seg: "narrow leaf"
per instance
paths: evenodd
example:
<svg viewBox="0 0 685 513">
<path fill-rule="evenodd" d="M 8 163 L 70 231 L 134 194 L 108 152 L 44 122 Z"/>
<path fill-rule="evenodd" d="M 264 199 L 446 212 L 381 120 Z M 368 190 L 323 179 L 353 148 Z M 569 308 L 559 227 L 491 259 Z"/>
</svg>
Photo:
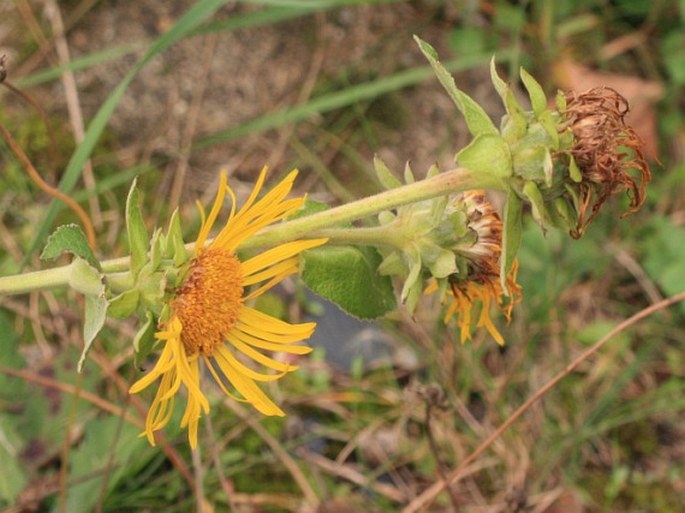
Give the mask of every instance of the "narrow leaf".
<svg viewBox="0 0 685 513">
<path fill-rule="evenodd" d="M 137 309 L 140 297 L 140 292 L 136 288 L 122 293 L 112 299 L 109 305 L 109 315 L 114 318 L 119 318 L 121 319 L 126 318 L 133 314 Z"/>
<path fill-rule="evenodd" d="M 85 298 L 84 323 L 83 329 L 84 347 L 76 369 L 81 372 L 86 357 L 95 338 L 104 325 L 108 306 L 102 274 L 85 260 L 76 256 L 70 267 L 69 285 L 76 290 L 84 294 Z"/>
<path fill-rule="evenodd" d="M 516 258 L 517 253 L 520 246 L 522 234 L 522 212 L 523 206 L 522 201 L 513 189 L 510 189 L 506 200 L 506 204 L 504 209 L 503 224 L 502 250 L 500 262 L 500 278 L 502 287 L 505 292 L 507 291 L 506 278 Z"/>
<path fill-rule="evenodd" d="M 543 230 L 545 230 L 546 226 L 550 224 L 550 220 L 548 216 L 544 199 L 537 185 L 533 182 L 529 181 L 523 186 L 523 193 L 529 201 L 531 208 L 534 220 L 540 225 Z"/>
<path fill-rule="evenodd" d="M 481 106 L 465 93 L 458 89 L 452 76 L 439 61 L 437 53 L 434 48 L 427 43 L 416 36 L 414 37 L 420 49 L 431 65 L 438 79 L 463 115 L 470 132 L 475 136 L 483 134 L 498 134 L 498 130 L 490 118 Z"/>
<path fill-rule="evenodd" d="M 147 260 L 147 252 L 149 243 L 149 239 L 140 207 L 140 195 L 137 186 L 137 180 L 134 180 L 127 196 L 125 216 L 129 243 L 131 268 L 130 269 L 133 276 L 136 277 L 140 270 Z"/>
<path fill-rule="evenodd" d="M 388 190 L 398 187 L 402 185 L 401 181 L 397 178 L 382 160 L 381 158 L 376 155 L 373 160 L 374 169 L 375 169 L 377 177 L 380 182 L 385 189 Z"/>
<path fill-rule="evenodd" d="M 104 325 L 107 313 L 108 303 L 104 295 L 104 287 L 101 295 L 85 295 L 85 314 L 83 330 L 84 342 L 84 347 L 77 366 L 77 372 L 81 372 L 87 356 L 97 335 Z"/>
<path fill-rule="evenodd" d="M 501 78 L 497 72 L 495 62 L 495 57 L 493 56 L 490 62 L 490 73 L 491 81 L 495 89 L 503 101 L 505 100 L 505 96 L 506 92 L 509 88 L 505 81 Z"/>
<path fill-rule="evenodd" d="M 145 316 L 145 320 L 133 339 L 133 345 L 135 352 L 134 363 L 138 369 L 151 351 L 154 345 L 156 340 L 154 336 L 156 329 L 156 323 L 153 314 L 147 310 Z"/>
<path fill-rule="evenodd" d="M 532 75 L 529 74 L 524 68 L 520 68 L 520 76 L 528 92 L 533 111 L 538 118 L 547 108 L 547 98 L 541 86 Z"/>
</svg>

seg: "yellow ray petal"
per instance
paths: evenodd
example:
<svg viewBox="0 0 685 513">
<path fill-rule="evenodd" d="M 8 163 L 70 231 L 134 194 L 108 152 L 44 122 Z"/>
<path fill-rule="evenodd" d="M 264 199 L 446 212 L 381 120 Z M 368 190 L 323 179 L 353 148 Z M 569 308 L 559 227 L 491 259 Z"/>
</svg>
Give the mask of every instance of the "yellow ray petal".
<svg viewBox="0 0 685 513">
<path fill-rule="evenodd" d="M 298 256 L 283 261 L 275 263 L 269 267 L 258 272 L 254 272 L 248 276 L 243 275 L 243 278 L 241 284 L 245 287 L 274 278 L 279 278 L 278 281 L 280 281 L 285 277 L 297 271 L 299 260 Z"/>
<path fill-rule="evenodd" d="M 262 339 L 273 341 L 292 342 L 307 339 L 313 332 L 317 323 L 309 322 L 310 323 L 291 324 L 254 309 L 246 306 L 241 310 L 241 315 L 236 324 L 236 328 Z"/>
<path fill-rule="evenodd" d="M 263 365 L 279 372 L 278 374 L 267 374 L 258 372 L 248 367 L 239 361 L 236 357 L 232 355 L 229 349 L 225 347 L 220 347 L 214 354 L 214 358 L 224 360 L 240 372 L 247 377 L 256 381 L 267 382 L 274 381 L 279 379 L 290 371 L 295 370 L 295 366 L 290 366 L 270 359 L 260 354 L 263 357 L 269 361 Z"/>
<path fill-rule="evenodd" d="M 204 247 L 205 242 L 221 209 L 227 190 L 227 179 L 226 172 L 222 171 L 220 174 L 220 182 L 215 200 L 213 206 L 207 219 L 205 219 L 203 214 L 203 221 L 195 243 L 195 254 L 198 255 Z"/>
<path fill-rule="evenodd" d="M 289 341 L 288 342 L 268 341 L 255 337 L 249 334 L 236 329 L 231 332 L 227 338 L 230 344 L 237 339 L 243 343 L 256 348 L 272 351 L 300 355 L 308 354 L 312 351 L 311 347 L 304 345 L 296 345 Z"/>
<path fill-rule="evenodd" d="M 263 354 L 236 337 L 230 341 L 234 348 L 253 360 L 268 368 L 283 373 L 288 373 L 296 367 L 283 362 L 280 362 Z"/>
<path fill-rule="evenodd" d="M 298 256 L 301 252 L 324 244 L 329 239 L 320 238 L 318 239 L 300 240 L 282 244 L 276 247 L 261 253 L 241 263 L 241 269 L 245 278 L 251 277 L 249 276 L 279 262 Z"/>
<path fill-rule="evenodd" d="M 222 359 L 215 360 L 228 380 L 245 399 L 264 415 L 275 416 L 285 416 L 284 412 L 256 385 L 254 381 L 244 376 L 228 362 Z"/>
</svg>

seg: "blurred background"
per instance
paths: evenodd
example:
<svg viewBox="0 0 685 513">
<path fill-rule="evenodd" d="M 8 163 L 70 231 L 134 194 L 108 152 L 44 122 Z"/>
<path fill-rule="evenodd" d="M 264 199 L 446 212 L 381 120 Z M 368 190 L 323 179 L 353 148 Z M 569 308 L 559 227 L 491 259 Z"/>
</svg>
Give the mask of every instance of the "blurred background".
<svg viewBox="0 0 685 513">
<path fill-rule="evenodd" d="M 220 169 L 226 169 L 239 195 L 248 192 L 262 165 L 269 164 L 273 182 L 296 166 L 300 171 L 295 191 L 336 205 L 380 191 L 371 160 L 377 154 L 399 175 L 408 160 L 419 177 L 435 162 L 447 167 L 470 138 L 460 115 L 433 75 L 411 36 L 415 33 L 435 47 L 461 89 L 473 97 L 498 121 L 504 110 L 490 82 L 488 63 L 494 54 L 499 72 L 517 88 L 518 67 L 526 67 L 552 98 L 558 89 L 582 91 L 603 84 L 614 88 L 631 102 L 629 121 L 644 140 L 654 176 L 642 211 L 621 221 L 625 197 L 608 204 L 580 241 L 553 230 L 544 235 L 532 221 L 525 225 L 519 276 L 524 296 L 510 325 L 500 327 L 508 345 L 500 349 L 484 332 L 462 347 L 456 326 L 442 324 L 441 306 L 427 297 L 412 318 L 401 310 L 373 323 L 355 320 L 310 294 L 294 279 L 263 300 L 263 307 L 287 319 L 315 318 L 319 324 L 312 356 L 298 360 L 301 368 L 269 389 L 288 414 L 286 419 L 267 419 L 211 391 L 212 414 L 201 422 L 200 451 L 192 455 L 176 421 L 167 426 L 168 446 L 154 449 L 136 435 L 150 397 L 130 398 L 126 390 L 139 374 L 133 365 L 134 321 L 107 321 L 80 376 L 75 369 L 82 345 L 80 299 L 76 293 L 58 290 L 0 299 L 0 512 L 222 512 L 396 512 L 454 468 L 535 391 L 624 318 L 685 288 L 685 1 L 569 0 L 556 1 L 454 0 L 270 0 L 235 2 L 212 0 L 3 0 L 0 4 L 0 55 L 6 55 L 7 87 L 0 88 L 0 119 L 49 184 L 73 179 L 74 193 L 96 224 L 100 257 L 126 255 L 123 207 L 132 178 L 139 175 L 148 227 L 165 226 L 171 211 L 179 206 L 188 241 L 200 225 L 193 201 L 211 201 Z M 572 513 L 591 512 L 680 512 L 685 501 L 684 305 L 675 305 L 623 333 L 553 389 L 494 443 L 427 511 Z M 72 213 L 50 207 L 50 199 L 30 179 L 5 142 L 0 142 L 0 275 L 46 267 L 38 258 L 45 237 L 57 224 L 76 221 Z M 44 114 L 14 92 L 22 90 Z"/>
</svg>

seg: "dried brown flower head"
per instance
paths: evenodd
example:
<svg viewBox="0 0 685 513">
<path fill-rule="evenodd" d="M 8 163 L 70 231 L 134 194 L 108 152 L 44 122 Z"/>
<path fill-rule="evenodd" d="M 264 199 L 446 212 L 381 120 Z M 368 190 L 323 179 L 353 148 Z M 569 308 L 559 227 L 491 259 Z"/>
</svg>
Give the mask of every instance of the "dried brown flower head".
<svg viewBox="0 0 685 513">
<path fill-rule="evenodd" d="M 623 216 L 631 214 L 640 209 L 646 197 L 646 185 L 651 181 L 651 173 L 642 151 L 643 142 L 631 127 L 626 124 L 624 119 L 629 109 L 627 100 L 613 89 L 606 87 L 599 87 L 580 94 L 570 93 L 566 95 L 567 107 L 565 114 L 566 121 L 574 136 L 574 145 L 570 151 L 582 174 L 582 180 L 579 186 L 579 197 L 580 203 L 576 228 L 570 232 L 574 238 L 580 237 L 587 226 L 593 220 L 608 197 L 626 190 L 630 199 L 630 208 Z"/>
<path fill-rule="evenodd" d="M 472 267 L 471 271 L 475 276 L 498 277 L 500 269 L 499 262 L 502 247 L 502 223 L 499 215 L 493 205 L 487 200 L 485 190 L 473 190 L 464 193 L 462 199 L 465 206 L 468 219 L 468 227 L 476 233 L 476 240 L 472 246 L 460 252 L 468 258 Z"/>
</svg>

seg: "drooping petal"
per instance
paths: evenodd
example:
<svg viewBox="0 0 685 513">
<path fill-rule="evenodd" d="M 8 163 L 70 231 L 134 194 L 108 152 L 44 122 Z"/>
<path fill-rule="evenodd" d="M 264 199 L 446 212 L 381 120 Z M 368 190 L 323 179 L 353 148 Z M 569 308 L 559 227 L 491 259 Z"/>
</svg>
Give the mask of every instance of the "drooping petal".
<svg viewBox="0 0 685 513">
<path fill-rule="evenodd" d="M 273 416 L 285 416 L 284 412 L 256 385 L 254 381 L 246 377 L 228 361 L 222 358 L 214 360 L 217 364 L 226 378 L 245 399 L 264 415 Z"/>
<path fill-rule="evenodd" d="M 310 352 L 311 348 L 297 344 L 312 335 L 315 323 L 290 324 L 246 306 L 245 301 L 261 294 L 297 270 L 300 252 L 326 243 L 325 239 L 292 241 L 267 250 L 241 263 L 236 254 L 237 247 L 259 230 L 286 217 L 301 207 L 305 198 L 286 199 L 292 188 L 296 172 L 291 173 L 270 191 L 259 198 L 266 174 L 264 167 L 244 207 L 236 210 L 235 194 L 227 184 L 226 174 L 222 173 L 215 201 L 208 215 L 200 206 L 202 222 L 195 249 L 195 257 L 185 271 L 184 281 L 168 304 L 171 314 L 155 337 L 164 344 L 158 361 L 151 371 L 131 386 L 131 392 L 139 392 L 159 380 L 159 385 L 146 420 L 145 435 L 154 444 L 154 432 L 165 427 L 172 417 L 175 398 L 182 387 L 186 390 L 187 398 L 180 426 L 187 429 L 190 447 L 197 447 L 199 422 L 203 413 L 209 413 L 209 403 L 200 386 L 200 360 L 204 363 L 213 378 L 227 397 L 252 404 L 262 414 L 283 416 L 284 412 L 267 396 L 257 383 L 273 381 L 296 369 L 296 365 L 280 361 L 263 352 L 275 351 L 298 355 Z M 232 210 L 226 223 L 214 240 L 206 244 L 227 195 L 232 199 Z M 246 295 L 245 288 L 253 285 L 251 292 Z"/>
<path fill-rule="evenodd" d="M 260 373 L 248 367 L 237 359 L 226 346 L 220 348 L 215 352 L 214 357 L 217 361 L 222 359 L 238 370 L 245 376 L 256 381 L 267 382 L 276 380 L 292 370 L 295 370 L 295 366 L 291 366 L 271 359 L 253 350 L 251 350 L 259 355 L 260 360 L 254 359 L 263 365 L 274 370 L 278 371 L 278 374 L 270 374 Z M 251 357 L 253 356 L 246 353 L 244 353 Z"/>
<path fill-rule="evenodd" d="M 291 354 L 303 355 L 311 352 L 312 348 L 308 346 L 294 344 L 291 342 L 282 342 L 267 340 L 253 336 L 239 330 L 234 330 L 228 337 L 231 343 L 236 340 L 253 347 L 270 351 L 283 352 Z"/>
<path fill-rule="evenodd" d="M 203 249 L 208 236 L 221 209 L 227 190 L 227 178 L 226 173 L 222 171 L 220 175 L 220 182 L 214 204 L 210 212 L 209 216 L 205 219 L 204 212 L 200 204 L 199 208 L 202 215 L 202 223 L 195 245 L 195 254 L 198 255 Z"/>
</svg>

